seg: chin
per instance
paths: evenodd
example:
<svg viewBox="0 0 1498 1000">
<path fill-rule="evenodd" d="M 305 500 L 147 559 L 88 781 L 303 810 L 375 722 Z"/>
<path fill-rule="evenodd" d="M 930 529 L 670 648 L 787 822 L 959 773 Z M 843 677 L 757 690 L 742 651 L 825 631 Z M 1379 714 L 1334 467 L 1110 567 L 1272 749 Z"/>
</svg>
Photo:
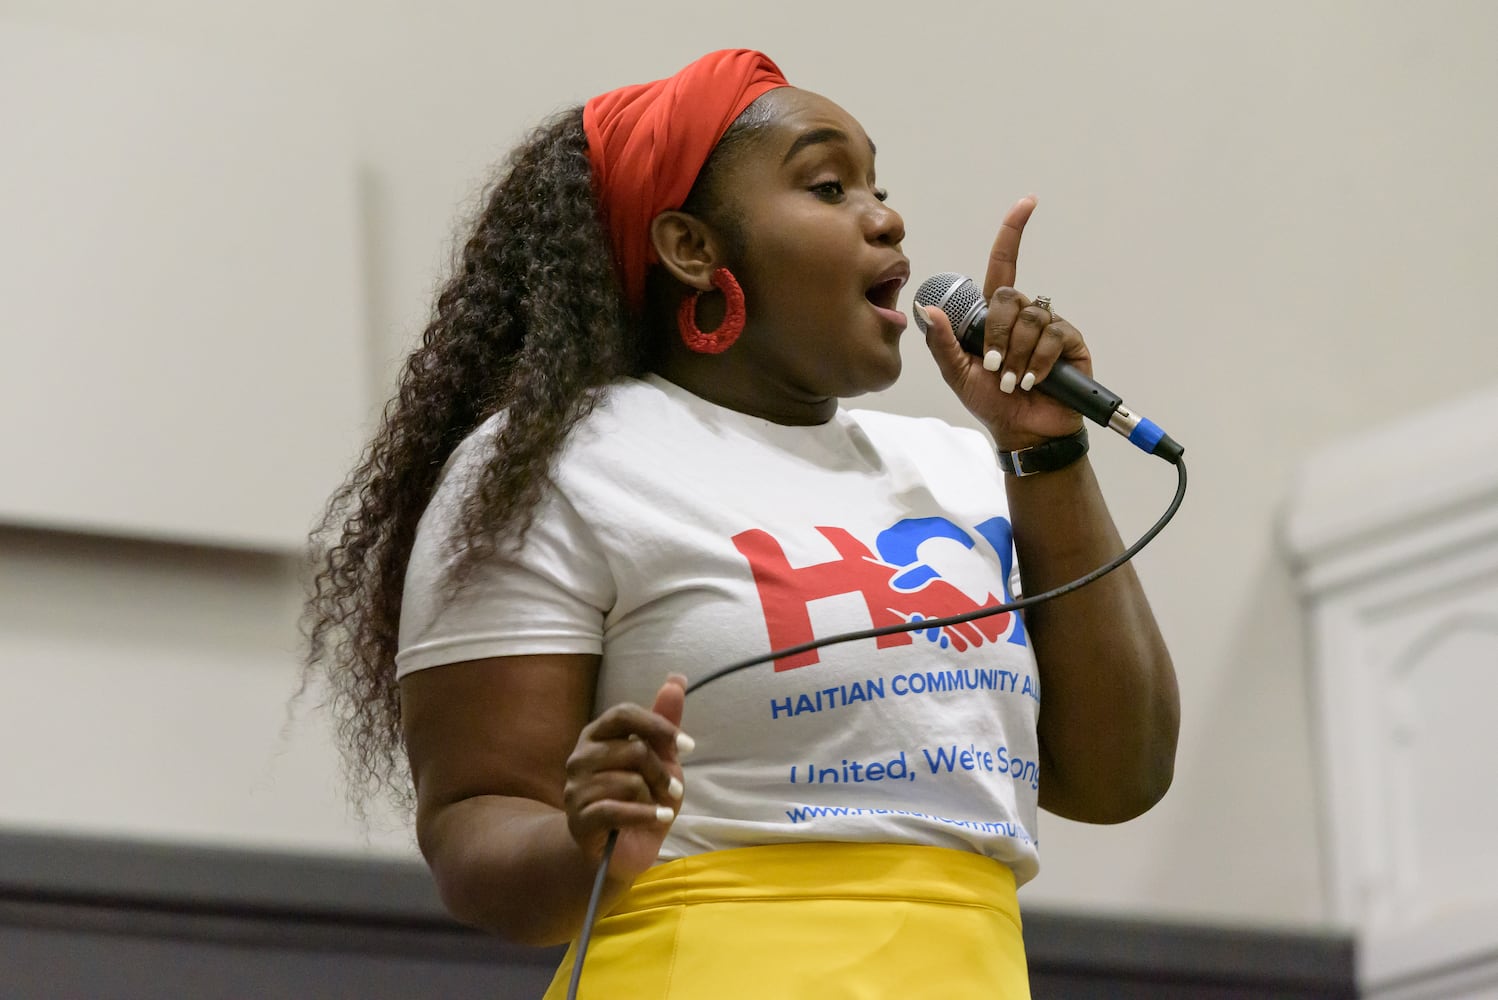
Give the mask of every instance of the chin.
<svg viewBox="0 0 1498 1000">
<path fill-rule="evenodd" d="M 838 394 L 844 398 L 850 398 L 873 392 L 883 391 L 896 383 L 903 369 L 903 361 L 896 343 L 887 355 L 877 358 L 871 355 L 862 360 L 856 371 L 849 371 L 849 391 Z"/>
</svg>

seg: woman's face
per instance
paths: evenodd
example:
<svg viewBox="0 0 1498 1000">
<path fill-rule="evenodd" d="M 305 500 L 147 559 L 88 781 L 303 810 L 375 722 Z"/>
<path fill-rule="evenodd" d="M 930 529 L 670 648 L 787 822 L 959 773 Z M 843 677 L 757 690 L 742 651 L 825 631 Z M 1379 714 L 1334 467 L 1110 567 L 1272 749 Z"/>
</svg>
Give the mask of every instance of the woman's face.
<svg viewBox="0 0 1498 1000">
<path fill-rule="evenodd" d="M 818 94 L 782 87 L 761 99 L 772 102 L 773 118 L 713 182 L 723 209 L 737 222 L 734 259 L 727 262 L 745 291 L 747 319 L 744 335 L 726 357 L 736 354 L 765 386 L 800 401 L 852 396 L 889 387 L 901 372 L 899 340 L 907 319 L 896 307 L 899 292 L 909 278 L 909 263 L 901 251 L 905 225 L 875 182 L 874 147 L 860 125 L 847 112 Z"/>
</svg>

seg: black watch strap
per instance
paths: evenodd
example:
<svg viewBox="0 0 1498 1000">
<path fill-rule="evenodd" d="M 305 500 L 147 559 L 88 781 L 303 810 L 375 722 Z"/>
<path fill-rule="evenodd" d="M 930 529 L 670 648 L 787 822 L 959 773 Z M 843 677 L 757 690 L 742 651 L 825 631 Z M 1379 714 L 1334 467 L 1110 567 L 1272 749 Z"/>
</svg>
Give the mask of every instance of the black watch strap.
<svg viewBox="0 0 1498 1000">
<path fill-rule="evenodd" d="M 999 464 L 1005 473 L 1021 477 L 1041 473 L 1056 471 L 1070 465 L 1087 453 L 1089 445 L 1085 424 L 1076 433 L 1063 437 L 1051 439 L 1035 446 L 1014 451 L 997 451 Z"/>
</svg>

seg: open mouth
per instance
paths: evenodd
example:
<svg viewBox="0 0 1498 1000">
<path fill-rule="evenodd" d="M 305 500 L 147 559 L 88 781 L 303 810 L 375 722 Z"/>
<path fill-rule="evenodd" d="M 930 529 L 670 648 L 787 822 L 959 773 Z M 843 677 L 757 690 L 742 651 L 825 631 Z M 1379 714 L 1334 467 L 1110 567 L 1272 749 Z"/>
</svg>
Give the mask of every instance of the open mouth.
<svg viewBox="0 0 1498 1000">
<path fill-rule="evenodd" d="M 865 296 L 872 304 L 879 308 L 893 311 L 897 309 L 899 294 L 905 282 L 903 278 L 896 277 L 877 283 L 866 291 Z"/>
</svg>

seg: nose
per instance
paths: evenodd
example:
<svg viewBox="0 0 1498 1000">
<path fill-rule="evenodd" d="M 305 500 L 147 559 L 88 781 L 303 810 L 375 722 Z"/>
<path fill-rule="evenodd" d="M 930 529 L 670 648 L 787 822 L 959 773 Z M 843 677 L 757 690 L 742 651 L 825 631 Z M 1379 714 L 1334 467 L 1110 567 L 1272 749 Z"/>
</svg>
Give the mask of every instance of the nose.
<svg viewBox="0 0 1498 1000">
<path fill-rule="evenodd" d="M 867 216 L 866 229 L 868 239 L 872 242 L 884 245 L 897 246 L 903 241 L 905 234 L 905 227 L 902 216 L 886 202 L 876 201 Z"/>
</svg>

